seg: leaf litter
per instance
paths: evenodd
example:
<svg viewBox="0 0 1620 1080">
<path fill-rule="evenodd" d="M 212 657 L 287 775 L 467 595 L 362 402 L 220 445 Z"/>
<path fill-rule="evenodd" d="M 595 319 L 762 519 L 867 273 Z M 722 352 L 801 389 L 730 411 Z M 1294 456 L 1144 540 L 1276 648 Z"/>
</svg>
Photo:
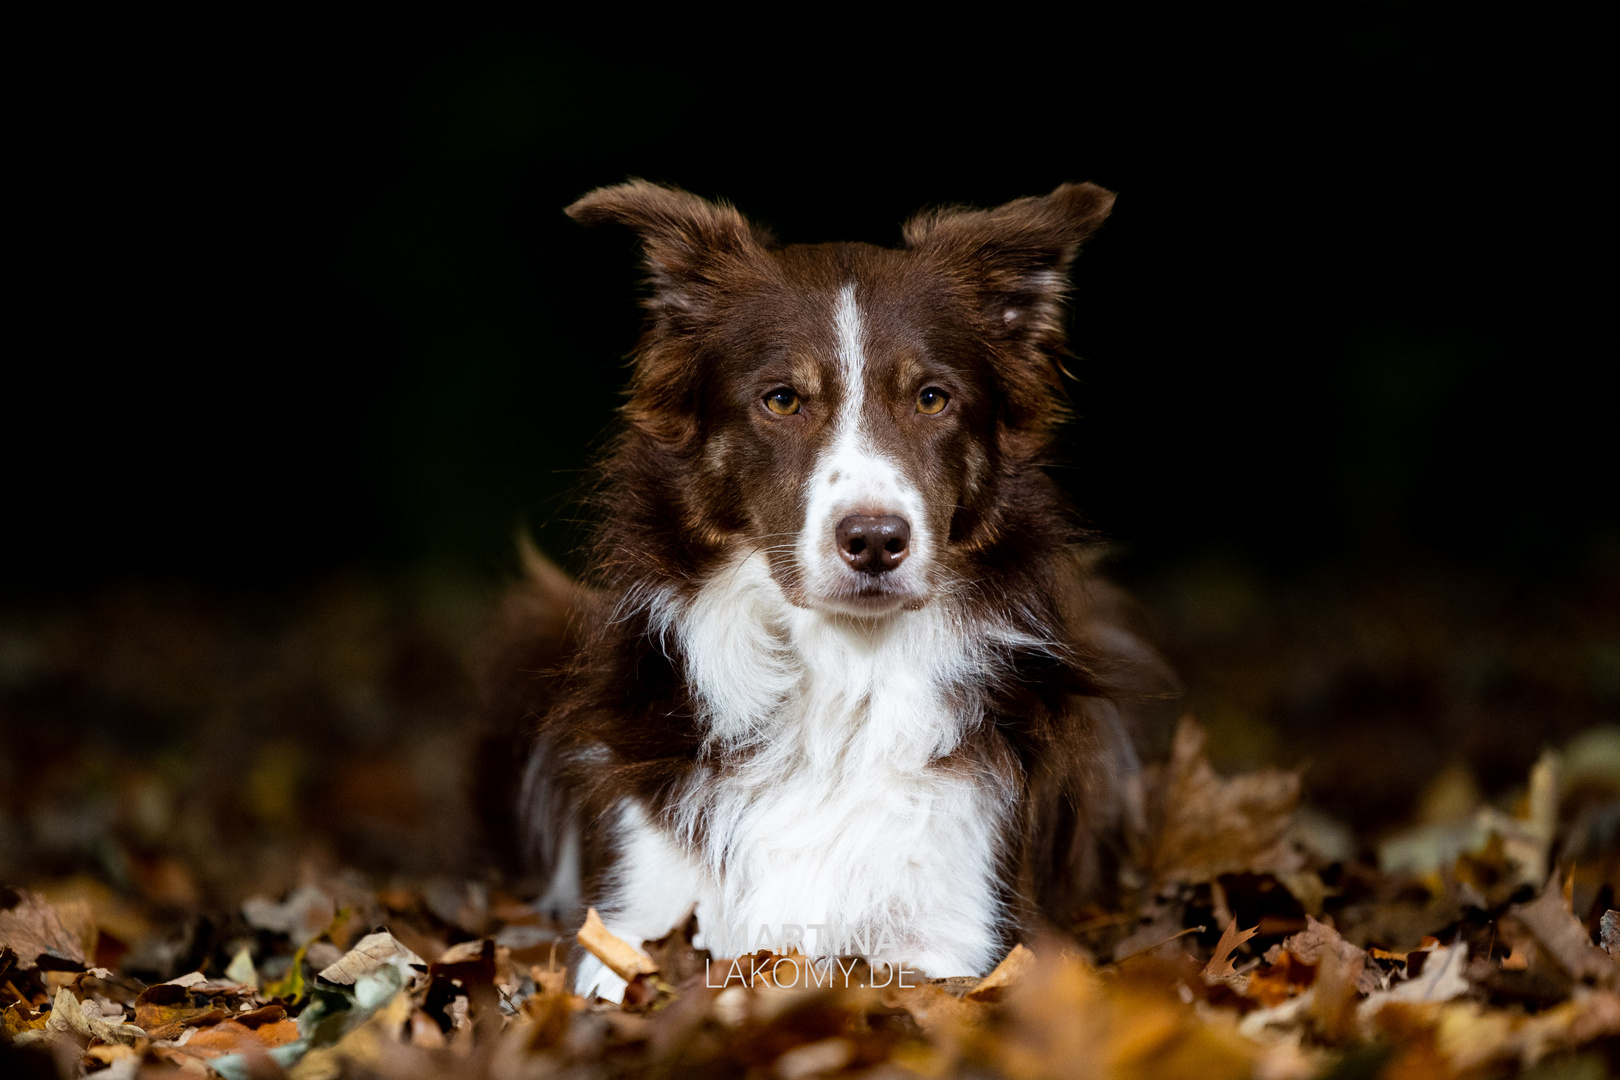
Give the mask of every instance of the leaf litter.
<svg viewBox="0 0 1620 1080">
<path fill-rule="evenodd" d="M 1373 1061 L 1372 1075 L 1494 1076 L 1588 1049 L 1606 1057 L 1620 1039 L 1615 943 L 1620 914 L 1600 906 L 1615 892 L 1596 872 L 1553 873 L 1534 891 L 1521 875 L 1555 862 L 1557 832 L 1526 816 L 1513 847 L 1484 840 L 1456 852 L 1434 848 L 1453 863 L 1388 869 L 1323 861 L 1291 826 L 1300 791 L 1296 773 L 1220 777 L 1203 754 L 1204 732 L 1185 720 L 1159 790 L 1158 832 L 1144 846 L 1139 889 L 1125 891 L 1120 911 L 1015 947 L 984 979 L 915 979 L 854 957 L 832 963 L 765 950 L 743 957 L 712 957 L 693 943 L 701 928 L 692 912 L 659 941 L 623 942 L 591 910 L 575 933 L 520 898 L 486 886 L 447 890 L 442 880 L 367 889 L 352 871 L 307 881 L 281 897 L 246 897 L 232 917 L 243 933 L 195 969 L 158 983 L 92 964 L 62 914 L 38 891 L 8 888 L 0 918 L 0 995 L 9 1054 L 39 1051 L 65 1074 L 320 1078 L 441 1076 L 512 1077 L 708 1074 L 802 1077 L 867 1073 L 1026 1077 L 1326 1077 Z M 573 994 L 565 965 L 582 951 L 595 955 L 631 984 L 621 1004 Z M 1421 941 L 1381 939 L 1366 896 L 1417 905 L 1434 917 Z M 1470 859 L 1516 887 L 1487 909 L 1461 866 Z M 1294 882 L 1305 873 L 1321 881 L 1326 910 L 1310 913 Z M 1589 898 L 1590 918 L 1577 917 L 1571 901 Z M 465 912 L 466 896 L 482 896 L 475 918 Z M 369 928 L 355 923 L 356 910 L 381 921 Z M 323 949 L 336 957 L 319 968 L 311 958 Z"/>
<path fill-rule="evenodd" d="M 657 941 L 627 942 L 538 905 L 535 883 L 485 872 L 463 851 L 470 829 L 435 770 L 451 744 L 432 735 L 456 703 L 407 673 L 441 647 L 427 632 L 389 654 L 411 614 L 347 593 L 302 625 L 340 628 L 341 648 L 316 633 L 278 644 L 275 655 L 332 655 L 331 669 L 270 712 L 284 718 L 317 702 L 311 722 L 335 731 L 330 765 L 307 734 L 235 747 L 233 729 L 200 748 L 236 769 L 203 800 L 186 759 L 81 757 L 47 777 L 13 769 L 6 782 L 44 809 L 19 832 L 18 802 L 1 801 L 0 868 L 0 1073 L 26 1075 L 287 1077 L 810 1076 L 1387 1077 L 1603 1076 L 1620 1060 L 1620 910 L 1620 730 L 1567 733 L 1495 801 L 1469 775 L 1436 768 L 1413 821 L 1361 816 L 1346 787 L 1409 774 L 1421 746 L 1330 756 L 1335 769 L 1282 770 L 1232 764 L 1247 729 L 1231 710 L 1215 712 L 1212 734 L 1189 720 L 1178 729 L 1166 763 L 1148 776 L 1148 832 L 1121 868 L 1118 896 L 1016 946 L 988 977 L 906 981 L 854 957 L 838 961 L 845 982 L 830 987 L 827 967 L 798 955 L 708 956 L 691 912 Z M 201 645 L 148 633 L 140 663 L 113 664 L 149 715 L 193 697 L 236 725 L 292 679 L 267 675 L 245 693 L 197 672 Z M 588 950 L 631 980 L 623 1004 L 574 995 L 567 968 Z M 1435 646 L 1422 636 L 1382 645 L 1365 623 L 1360 648 L 1418 655 Z M 388 743 L 367 726 L 377 707 L 409 718 Z M 39 796 L 45 783 L 78 783 L 76 800 Z M 57 846 L 34 864 L 7 855 L 48 841 Z M 1319 724 L 1323 739 L 1358 730 Z"/>
</svg>

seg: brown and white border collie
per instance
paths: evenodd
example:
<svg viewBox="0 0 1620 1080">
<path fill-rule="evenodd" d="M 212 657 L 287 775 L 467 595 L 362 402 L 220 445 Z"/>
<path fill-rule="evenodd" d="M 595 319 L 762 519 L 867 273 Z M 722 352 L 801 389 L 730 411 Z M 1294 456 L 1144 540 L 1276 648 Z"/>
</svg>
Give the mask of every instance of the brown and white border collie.
<svg viewBox="0 0 1620 1080">
<path fill-rule="evenodd" d="M 648 182 L 594 190 L 567 210 L 577 221 L 626 224 L 641 236 L 650 290 L 621 430 L 603 464 L 589 586 L 576 586 L 536 560 L 531 582 L 510 599 L 485 673 L 491 709 L 531 719 L 522 809 L 557 903 L 598 907 L 610 930 L 633 943 L 663 935 L 695 903 L 703 930 L 829 927 L 932 976 L 982 974 L 1032 926 L 1070 921 L 1085 898 L 1117 876 L 1115 858 L 1142 816 L 1136 780 L 1144 727 L 1173 711 L 1174 680 L 1129 624 L 1118 594 L 1092 577 L 1077 519 L 1044 469 L 1063 410 L 1061 376 L 1068 266 L 1115 201 L 1103 188 L 1077 183 L 990 210 L 942 209 L 912 219 L 897 250 L 854 243 L 782 246 L 730 207 Z M 587 956 L 575 984 L 614 997 L 624 984 Z M 797 944 L 814 956 L 819 933 Z"/>
</svg>

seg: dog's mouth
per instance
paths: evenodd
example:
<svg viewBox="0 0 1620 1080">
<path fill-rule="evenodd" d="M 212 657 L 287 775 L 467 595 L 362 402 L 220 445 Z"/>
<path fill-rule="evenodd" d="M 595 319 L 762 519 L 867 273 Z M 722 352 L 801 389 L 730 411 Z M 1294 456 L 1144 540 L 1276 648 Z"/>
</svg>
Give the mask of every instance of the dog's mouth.
<svg viewBox="0 0 1620 1080">
<path fill-rule="evenodd" d="M 930 596 L 919 588 L 910 574 L 903 579 L 887 574 L 876 577 L 850 574 L 840 576 L 841 580 L 815 598 L 814 605 L 839 614 L 861 617 L 877 617 L 904 610 L 915 610 L 927 604 Z"/>
</svg>

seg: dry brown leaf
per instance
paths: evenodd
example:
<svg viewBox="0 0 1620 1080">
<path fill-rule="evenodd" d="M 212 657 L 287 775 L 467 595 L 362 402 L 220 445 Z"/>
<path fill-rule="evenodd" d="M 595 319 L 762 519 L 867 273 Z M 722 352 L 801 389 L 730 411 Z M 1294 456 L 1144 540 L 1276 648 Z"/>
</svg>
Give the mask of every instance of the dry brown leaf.
<svg viewBox="0 0 1620 1080">
<path fill-rule="evenodd" d="M 87 959 L 80 938 L 66 927 L 56 909 L 40 894 L 24 890 L 14 890 L 0 885 L 0 949 L 9 948 L 18 957 L 18 966 L 23 970 L 30 970 L 36 967 L 41 956 L 48 957 L 84 966 Z"/>
<path fill-rule="evenodd" d="M 1615 977 L 1615 961 L 1603 950 L 1592 945 L 1585 928 L 1574 916 L 1565 900 L 1563 891 L 1555 874 L 1542 892 L 1533 902 L 1512 907 L 1510 915 L 1534 936 L 1538 944 L 1573 978 L 1580 980 L 1608 981 Z"/>
<path fill-rule="evenodd" d="M 184 1044 L 184 1051 L 197 1057 L 212 1058 L 235 1053 L 250 1054 L 256 1050 L 261 1052 L 277 1044 L 267 1040 L 284 1034 L 285 1030 L 274 1024 L 258 1029 L 250 1028 L 234 1020 L 226 1020 L 200 1030 Z M 292 1038 L 296 1038 L 296 1024 L 291 1021 L 281 1021 L 293 1028 Z"/>
<path fill-rule="evenodd" d="M 1397 984 L 1391 988 L 1372 993 L 1359 1005 L 1358 1014 L 1364 1021 L 1378 1013 L 1388 1004 L 1424 1005 L 1450 1001 L 1468 992 L 1470 985 L 1464 976 L 1469 948 L 1464 941 L 1449 947 L 1440 946 L 1433 949 L 1418 977 Z"/>
<path fill-rule="evenodd" d="M 1248 872 L 1289 875 L 1303 868 L 1303 857 L 1289 839 L 1291 819 L 1300 795 L 1300 776 L 1295 772 L 1264 770 L 1223 779 L 1214 772 L 1204 752 L 1207 736 L 1203 728 L 1189 717 L 1183 719 L 1175 735 L 1163 791 L 1162 824 L 1152 848 L 1152 871 L 1156 882 L 1194 884 L 1211 881 L 1223 874 Z"/>
<path fill-rule="evenodd" d="M 231 1018 L 251 1028 L 258 1028 L 287 1019 L 286 1010 L 279 1004 L 272 1003 L 240 1013 Z"/>
<path fill-rule="evenodd" d="M 1256 936 L 1259 926 L 1242 932 L 1238 929 L 1237 920 L 1229 921 L 1216 945 L 1214 952 L 1202 972 L 1202 977 L 1208 985 L 1227 980 L 1236 975 L 1235 966 L 1231 959 L 1233 952 L 1244 943 Z"/>
<path fill-rule="evenodd" d="M 1436 1044 L 1454 1070 L 1472 1075 L 1491 1062 L 1509 1061 L 1527 1069 L 1550 1054 L 1579 1047 L 1620 1032 L 1620 996 L 1606 990 L 1588 990 L 1567 1001 L 1530 1017 L 1511 1010 L 1489 1008 L 1476 1002 L 1450 1004 L 1441 1011 L 1435 1025 Z"/>
<path fill-rule="evenodd" d="M 1374 966 L 1366 964 L 1366 953 L 1343 938 L 1332 925 L 1307 916 L 1307 929 L 1284 940 L 1283 948 L 1305 964 L 1320 966 L 1327 955 L 1332 954 L 1348 969 L 1356 970 L 1356 989 L 1362 993 L 1371 993 L 1380 988 L 1378 974 Z"/>
<path fill-rule="evenodd" d="M 596 909 L 592 907 L 588 909 L 584 923 L 578 932 L 577 939 L 584 948 L 627 982 L 639 975 L 649 975 L 658 972 L 657 965 L 640 950 L 612 934 L 601 921 Z"/>
<path fill-rule="evenodd" d="M 997 1030 L 999 1037 L 969 1044 L 969 1054 L 983 1059 L 1003 1075 L 1020 1078 L 1122 1077 L 1161 1080 L 1178 1077 L 1220 1080 L 1252 1077 L 1261 1047 L 1238 1034 L 1235 1022 L 1206 1022 L 1167 985 L 1132 977 L 1104 980 L 1076 958 L 1044 955 L 1011 990 Z"/>
<path fill-rule="evenodd" d="M 1015 945 L 994 970 L 977 983 L 966 996 L 974 1001 L 990 1001 L 999 1000 L 1005 990 L 1024 974 L 1035 961 L 1035 954 L 1021 943 Z"/>
<path fill-rule="evenodd" d="M 141 1056 L 132 1047 L 121 1044 L 97 1044 L 86 1049 L 84 1056 L 87 1061 L 93 1061 L 103 1067 L 110 1066 L 118 1061 L 129 1058 L 137 1058 Z"/>
<path fill-rule="evenodd" d="M 566 1036 L 570 1022 L 578 1004 L 582 1006 L 583 1000 L 562 992 L 541 992 L 530 996 L 522 1005 L 523 1013 L 531 1023 L 527 1039 L 527 1049 L 532 1051 L 547 1049 L 557 1044 Z M 431 1038 L 431 1033 L 423 1033 L 427 1038 Z"/>
<path fill-rule="evenodd" d="M 385 930 L 366 935 L 335 963 L 319 972 L 318 978 L 335 984 L 352 985 L 361 977 L 386 966 L 425 968 L 427 963 Z"/>
<path fill-rule="evenodd" d="M 693 945 L 693 941 L 699 930 L 695 904 L 662 938 L 642 942 L 642 950 L 656 966 L 662 980 L 671 985 L 678 986 L 692 977 L 706 972 L 710 953 Z"/>
<path fill-rule="evenodd" d="M 211 1077 L 217 1076 L 201 1058 L 187 1054 L 183 1048 L 166 1045 L 154 1045 L 148 1052 L 161 1063 L 186 1076 Z"/>
<path fill-rule="evenodd" d="M 1316 972 L 1314 967 L 1296 959 L 1292 953 L 1278 948 L 1276 958 L 1267 965 L 1249 974 L 1243 993 L 1260 1004 L 1264 1008 L 1273 1008 L 1297 996 L 1308 988 L 1314 980 Z"/>
<path fill-rule="evenodd" d="M 253 1030 L 260 1042 L 270 1047 L 274 1047 L 290 1043 L 300 1038 L 297 1022 L 289 1017 L 272 1022 L 264 1023 L 256 1026 L 243 1024 Z M 237 1023 L 243 1023 L 240 1018 Z"/>
<path fill-rule="evenodd" d="M 117 1019 L 89 1014 L 68 987 L 61 987 L 54 999 L 50 1018 L 45 1031 L 71 1031 L 109 1043 L 130 1043 L 148 1036 L 139 1026 L 123 1022 L 121 1012 Z"/>
<path fill-rule="evenodd" d="M 374 1072 L 387 1046 L 401 1043 L 406 1036 L 407 1026 L 413 1007 L 410 995 L 402 990 L 358 1026 L 348 1032 L 335 1044 L 312 1049 L 287 1071 L 288 1080 L 333 1080 L 340 1076 Z"/>
<path fill-rule="evenodd" d="M 1356 1018 L 1356 1002 L 1360 983 L 1367 973 L 1366 954 L 1352 946 L 1347 949 L 1335 948 L 1330 945 L 1320 950 L 1317 975 L 1312 987 L 1311 1002 L 1308 1011 L 1316 1036 L 1329 1043 L 1339 1043 L 1350 1035 Z"/>
<path fill-rule="evenodd" d="M 924 1032 L 936 1036 L 959 1035 L 968 1028 L 981 1024 L 990 1012 L 989 1004 L 970 996 L 958 997 L 937 984 L 925 983 L 912 987 L 890 987 L 881 991 L 881 1000 L 886 1007 L 904 1009 Z"/>
<path fill-rule="evenodd" d="M 530 974 L 537 987 L 537 992 L 541 994 L 567 994 L 567 971 L 564 967 L 542 968 L 537 965 L 531 965 Z"/>
<path fill-rule="evenodd" d="M 214 1010 L 213 1003 L 195 1003 L 189 986 L 176 983 L 166 983 L 149 987 L 139 993 L 135 1002 L 135 1022 L 154 1039 L 175 1038 L 187 1023 Z"/>
<path fill-rule="evenodd" d="M 0 1034 L 5 1040 L 9 1040 L 26 1031 L 41 1030 L 47 1026 L 49 1019 L 49 1013 L 36 1014 L 21 1003 L 12 1003 L 0 1016 Z"/>
</svg>

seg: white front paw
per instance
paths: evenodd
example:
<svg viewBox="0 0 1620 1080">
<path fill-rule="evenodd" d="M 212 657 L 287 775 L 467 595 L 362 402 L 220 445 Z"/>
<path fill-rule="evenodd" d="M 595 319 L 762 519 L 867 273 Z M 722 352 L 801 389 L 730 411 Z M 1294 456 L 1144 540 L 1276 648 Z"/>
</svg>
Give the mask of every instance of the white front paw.
<svg viewBox="0 0 1620 1080">
<path fill-rule="evenodd" d="M 627 986 L 626 981 L 610 970 L 596 957 L 587 953 L 576 971 L 575 992 L 588 998 L 593 994 L 609 1001 L 621 1002 Z"/>
</svg>

